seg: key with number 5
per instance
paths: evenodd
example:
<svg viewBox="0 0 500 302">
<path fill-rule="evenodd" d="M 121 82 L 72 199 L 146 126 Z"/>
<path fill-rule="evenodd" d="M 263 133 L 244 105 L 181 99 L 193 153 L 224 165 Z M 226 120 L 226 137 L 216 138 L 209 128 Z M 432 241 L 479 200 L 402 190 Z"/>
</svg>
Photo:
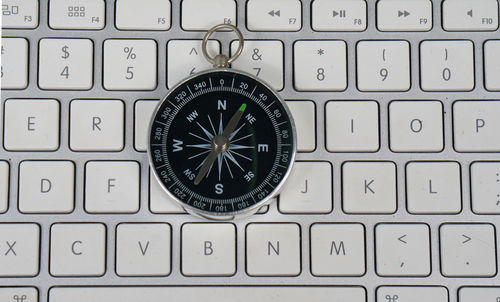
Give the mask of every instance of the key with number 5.
<svg viewBox="0 0 500 302">
<path fill-rule="evenodd" d="M 103 64 L 104 76 L 104 88 L 110 90 L 153 90 L 157 84 L 157 46 L 155 40 L 141 39 L 128 40 L 122 39 L 109 39 L 104 42 L 104 60 Z"/>
</svg>

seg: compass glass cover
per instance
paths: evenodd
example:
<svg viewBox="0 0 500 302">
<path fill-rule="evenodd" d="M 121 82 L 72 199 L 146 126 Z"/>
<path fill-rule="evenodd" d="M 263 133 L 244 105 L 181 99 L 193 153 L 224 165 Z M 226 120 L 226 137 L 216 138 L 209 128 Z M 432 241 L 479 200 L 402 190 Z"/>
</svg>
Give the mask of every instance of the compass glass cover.
<svg viewBox="0 0 500 302">
<path fill-rule="evenodd" d="M 222 70 L 203 73 L 189 79 L 173 88 L 157 109 L 151 125 L 150 142 L 150 155 L 153 169 L 160 182 L 170 195 L 188 209 L 192 209 L 196 212 L 207 213 L 223 216 L 256 208 L 275 194 L 288 175 L 295 155 L 295 136 L 293 122 L 288 111 L 283 103 L 271 89 L 261 82 L 248 75 L 230 70 Z M 204 165 L 208 171 L 200 173 Z"/>
</svg>

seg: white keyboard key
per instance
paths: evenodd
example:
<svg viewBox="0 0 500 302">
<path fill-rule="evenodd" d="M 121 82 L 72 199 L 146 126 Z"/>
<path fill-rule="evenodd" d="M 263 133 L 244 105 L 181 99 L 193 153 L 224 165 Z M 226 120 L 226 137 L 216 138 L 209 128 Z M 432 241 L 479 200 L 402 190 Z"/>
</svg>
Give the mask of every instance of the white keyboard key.
<svg viewBox="0 0 500 302">
<path fill-rule="evenodd" d="M 189 276 L 230 276 L 236 273 L 236 229 L 233 223 L 187 223 L 182 226 L 182 246 L 181 269 L 183 274 Z"/>
<path fill-rule="evenodd" d="M 425 224 L 378 224 L 375 229 L 376 249 L 376 270 L 378 275 L 385 276 L 426 276 L 430 274 L 431 270 L 430 247 L 430 236 L 429 227 Z"/>
<path fill-rule="evenodd" d="M 23 276 L 28 277 L 37 275 L 39 271 L 39 266 L 40 234 L 40 229 L 39 225 L 32 223 L 0 223 L 0 236 L 1 240 L 0 261 L 0 277 L 19 277 Z"/>
<path fill-rule="evenodd" d="M 328 151 L 333 152 L 373 152 L 379 150 L 379 114 L 378 103 L 374 101 L 328 101 L 326 107 L 326 146 Z"/>
<path fill-rule="evenodd" d="M 316 144 L 316 111 L 314 103 L 311 101 L 287 101 L 286 103 L 292 115 L 296 127 L 297 135 L 297 150 L 300 152 L 307 152 L 314 151 Z"/>
<path fill-rule="evenodd" d="M 205 70 L 213 68 L 212 64 L 207 61 L 204 57 L 201 48 L 202 40 L 170 40 L 167 45 L 167 77 L 168 87 L 171 88 L 185 78 Z M 220 42 L 215 40 L 209 40 L 207 44 L 207 49 L 210 55 L 214 56 L 220 53 Z"/>
<path fill-rule="evenodd" d="M 444 276 L 451 277 L 491 277 L 495 275 L 497 271 L 495 233 L 494 225 L 489 224 L 443 224 L 440 228 L 441 271 Z"/>
<path fill-rule="evenodd" d="M 19 210 L 23 213 L 69 213 L 74 210 L 75 176 L 75 167 L 73 162 L 69 161 L 22 161 L 19 167 Z"/>
<path fill-rule="evenodd" d="M 446 302 L 448 302 L 448 291 L 446 287 L 438 286 L 382 286 L 377 288 L 377 301 L 397 302 L 398 301 L 415 301 L 416 298 L 419 301 Z"/>
<path fill-rule="evenodd" d="M 167 276 L 171 271 L 171 228 L 169 224 L 165 223 L 122 223 L 117 226 L 116 231 L 116 271 L 119 276 Z"/>
<path fill-rule="evenodd" d="M 332 209 L 332 168 L 329 162 L 296 162 L 292 171 L 279 197 L 279 210 L 284 213 L 329 213 Z"/>
<path fill-rule="evenodd" d="M 458 101 L 454 103 L 453 110 L 454 142 L 455 151 L 464 152 L 495 152 L 500 151 L 500 137 L 498 134 L 500 130 L 500 119 L 497 118 L 500 116 L 500 101 Z"/>
<path fill-rule="evenodd" d="M 103 85 L 105 89 L 112 90 L 153 90 L 157 85 L 157 46 L 155 40 L 138 39 L 132 40 L 114 39 L 104 41 Z"/>
<path fill-rule="evenodd" d="M 363 225 L 356 223 L 341 224 L 333 223 L 316 223 L 311 226 L 311 273 L 316 276 L 360 276 L 364 274 L 366 270 L 365 263 L 365 231 Z"/>
<path fill-rule="evenodd" d="M 301 29 L 302 25 L 302 6 L 300 0 L 275 0 L 271 1 L 263 0 L 249 0 L 247 3 L 247 26 L 249 30 L 256 31 L 297 31 Z"/>
<path fill-rule="evenodd" d="M 149 182 L 149 196 L 150 208 L 151 212 L 159 214 L 177 214 L 186 213 L 182 207 L 175 201 L 167 195 L 165 189 L 161 186 L 151 170 L 150 169 Z"/>
<path fill-rule="evenodd" d="M 392 101 L 389 106 L 390 142 L 390 147 L 392 151 L 399 152 L 438 152 L 442 150 L 444 146 L 443 129 L 443 112 L 442 103 L 438 101 Z"/>
<path fill-rule="evenodd" d="M 58 89 L 87 90 L 91 88 L 93 84 L 93 44 L 91 40 L 87 39 L 42 39 L 39 44 L 39 64 L 38 83 L 41 89 Z"/>
<path fill-rule="evenodd" d="M 469 91 L 473 89 L 475 85 L 474 66 L 474 56 L 473 43 L 470 41 L 423 41 L 420 45 L 420 53 L 421 85 L 423 90 L 428 91 Z"/>
<path fill-rule="evenodd" d="M 104 28 L 105 22 L 105 0 L 50 0 L 49 5 L 49 26 L 54 29 L 77 29 L 98 30 Z"/>
<path fill-rule="evenodd" d="M 27 302 L 38 302 L 38 290 L 34 287 L 0 287 L 0 301 Z"/>
<path fill-rule="evenodd" d="M 158 101 L 152 100 L 139 100 L 135 102 L 134 113 L 134 146 L 137 151 L 147 151 L 148 138 L 149 124 L 151 118 L 158 104 Z"/>
<path fill-rule="evenodd" d="M 433 25 L 432 12 L 432 2 L 429 0 L 382 0 L 377 2 L 377 28 L 381 31 L 427 31 L 431 30 Z"/>
<path fill-rule="evenodd" d="M 139 191 L 140 185 L 139 181 L 140 173 L 140 168 L 138 163 L 134 161 L 89 161 L 85 167 L 85 210 L 90 213 L 136 213 L 139 209 Z"/>
<path fill-rule="evenodd" d="M 17 0 L 2 0 L 2 28 L 7 29 L 12 28 L 25 29 L 36 28 L 38 25 L 39 5 L 38 0 L 25 0 L 21 1 Z"/>
<path fill-rule="evenodd" d="M 232 63 L 232 67 L 239 70 L 245 71 L 254 75 L 266 82 L 272 87 L 277 90 L 282 90 L 284 86 L 283 45 L 282 41 L 274 41 L 268 40 L 264 41 L 260 40 L 245 40 L 244 47 L 242 53 L 239 59 Z M 231 43 L 231 54 L 235 53 L 239 44 L 238 40 Z"/>
<path fill-rule="evenodd" d="M 184 30 L 198 30 L 200 31 L 207 30 L 216 25 L 223 23 L 236 25 L 236 2 L 233 0 L 182 0 L 181 9 L 181 25 Z"/>
<path fill-rule="evenodd" d="M 57 100 L 45 99 L 9 99 L 5 101 L 4 136 L 4 147 L 10 151 L 53 151 L 59 148 L 59 103 Z"/>
<path fill-rule="evenodd" d="M 357 81 L 358 89 L 362 91 L 406 91 L 410 89 L 410 47 L 408 41 L 362 41 L 357 44 Z"/>
<path fill-rule="evenodd" d="M 500 40 L 489 40 L 484 45 L 484 56 L 485 64 L 484 62 L 485 74 L 485 85 L 486 89 L 493 91 L 500 91 L 500 56 L 497 54 L 500 53 Z"/>
<path fill-rule="evenodd" d="M 297 41 L 294 45 L 294 84 L 296 89 L 300 91 L 344 91 L 347 87 L 347 64 L 346 43 L 343 41 Z"/>
<path fill-rule="evenodd" d="M 407 200 L 408 212 L 415 214 L 455 214 L 460 212 L 462 208 L 461 183 L 461 176 L 460 165 L 456 162 L 409 162 L 406 167 Z"/>
<path fill-rule="evenodd" d="M 0 213 L 2 213 L 7 212 L 9 199 L 8 200 L 9 194 L 9 165 L 7 161 L 0 160 Z"/>
<path fill-rule="evenodd" d="M 500 298 L 500 287 L 496 286 L 487 287 L 485 286 L 483 287 L 463 287 L 459 289 L 458 294 L 460 302 L 469 302 L 486 301 L 490 301 L 495 302 L 500 301 L 499 296 Z"/>
<path fill-rule="evenodd" d="M 70 148 L 75 151 L 119 151 L 123 149 L 124 143 L 124 103 L 120 100 L 73 100 L 70 104 Z"/>
<path fill-rule="evenodd" d="M 139 3 L 135 0 L 117 0 L 115 4 L 116 13 L 115 22 L 117 28 L 123 30 L 168 30 L 171 25 L 171 4 L 169 0 L 143 0 Z"/>
<path fill-rule="evenodd" d="M 58 223 L 52 225 L 50 237 L 50 273 L 54 276 L 101 276 L 105 273 L 106 239 L 106 228 L 104 224 L 98 223 Z"/>
<path fill-rule="evenodd" d="M 394 213 L 396 210 L 396 165 L 392 162 L 345 162 L 342 167 L 342 201 L 344 213 L 376 213 L 383 214 Z"/>
<path fill-rule="evenodd" d="M 476 162 L 471 165 L 471 190 L 472 208 L 475 213 L 480 214 L 500 214 L 500 162 Z"/>
<path fill-rule="evenodd" d="M 1 89 L 23 89 L 27 87 L 28 83 L 28 41 L 23 38 L 2 38 L 1 55 Z"/>
<path fill-rule="evenodd" d="M 223 302 L 246 301 L 268 301 L 271 297 L 273 302 L 301 302 L 305 301 L 312 302 L 331 301 L 334 296 L 336 301 L 361 302 L 366 302 L 366 292 L 363 287 L 353 286 L 344 287 L 338 286 L 323 286 L 319 287 L 309 286 L 220 286 L 216 287 L 212 286 L 202 286 L 198 287 L 190 286 L 175 287 L 171 286 L 159 287 L 121 287 L 94 287 L 90 288 L 80 287 L 52 287 L 49 292 L 49 301 L 54 302 L 65 302 L 69 301 L 76 302 L 102 301 L 111 302 L 138 301 L 163 301 L 167 296 L 169 300 L 180 302 L 188 302 L 199 301 L 201 296 L 204 302 Z"/>
<path fill-rule="evenodd" d="M 246 231 L 246 263 L 247 273 L 251 276 L 298 276 L 301 271 L 300 226 L 294 223 L 252 223 L 247 226 Z"/>
<path fill-rule="evenodd" d="M 367 26 L 367 13 L 365 0 L 314 0 L 312 4 L 312 29 L 319 31 L 364 31 Z"/>
<path fill-rule="evenodd" d="M 498 28 L 499 9 L 498 8 L 498 0 L 445 0 L 442 7 L 443 11 L 443 29 L 450 31 L 492 31 Z"/>
</svg>

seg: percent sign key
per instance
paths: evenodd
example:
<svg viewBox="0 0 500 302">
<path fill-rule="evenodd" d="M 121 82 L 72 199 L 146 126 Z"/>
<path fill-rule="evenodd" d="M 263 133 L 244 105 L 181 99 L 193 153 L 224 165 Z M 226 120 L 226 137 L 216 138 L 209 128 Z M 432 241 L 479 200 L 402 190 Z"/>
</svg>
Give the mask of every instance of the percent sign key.
<svg viewBox="0 0 500 302">
<path fill-rule="evenodd" d="M 153 90 L 157 84 L 157 45 L 155 41 L 143 39 L 139 40 L 130 40 L 112 39 L 105 41 L 104 47 L 104 87 L 109 90 Z"/>
</svg>

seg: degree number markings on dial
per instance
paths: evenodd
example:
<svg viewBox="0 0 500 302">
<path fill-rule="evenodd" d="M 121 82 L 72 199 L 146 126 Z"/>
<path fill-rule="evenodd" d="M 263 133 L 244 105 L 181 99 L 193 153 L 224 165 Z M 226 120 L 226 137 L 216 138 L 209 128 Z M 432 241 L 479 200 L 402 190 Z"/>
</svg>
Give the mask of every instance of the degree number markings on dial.
<svg viewBox="0 0 500 302">
<path fill-rule="evenodd" d="M 172 90 L 159 107 L 151 128 L 150 147 L 152 164 L 160 181 L 170 194 L 184 204 L 199 210 L 223 214 L 242 211 L 270 197 L 283 182 L 293 161 L 295 147 L 293 126 L 289 114 L 280 100 L 270 89 L 250 76 L 227 70 L 203 73 L 188 80 Z"/>
</svg>

